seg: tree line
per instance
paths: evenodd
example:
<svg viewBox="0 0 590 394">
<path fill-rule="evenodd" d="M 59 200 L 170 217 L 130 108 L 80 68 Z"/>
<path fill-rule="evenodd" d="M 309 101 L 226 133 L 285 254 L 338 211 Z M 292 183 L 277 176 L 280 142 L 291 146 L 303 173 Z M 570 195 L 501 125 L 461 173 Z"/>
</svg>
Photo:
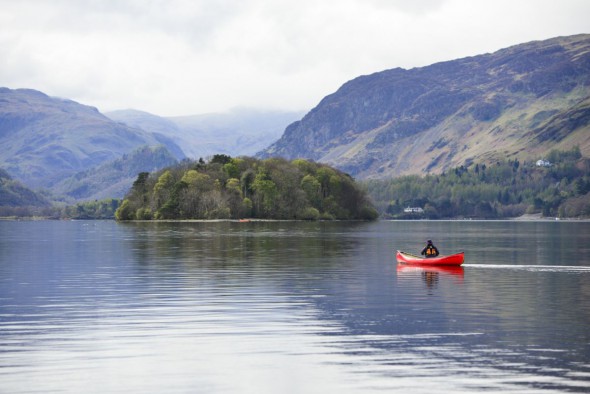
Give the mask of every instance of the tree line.
<svg viewBox="0 0 590 394">
<path fill-rule="evenodd" d="M 486 165 L 478 163 L 454 168 L 439 175 L 428 175 L 424 176 L 410 175 L 388 180 L 374 180 L 363 183 L 384 218 L 426 218 L 435 219 L 460 217 L 490 219 L 516 217 L 526 213 L 539 213 L 547 217 L 590 217 L 590 160 L 582 157 L 578 147 L 568 151 L 552 150 L 545 160 L 551 164 L 538 165 L 534 162 L 521 162 L 517 159 L 509 159 Z M 421 207 L 423 212 L 405 212 L 408 207 Z"/>
<path fill-rule="evenodd" d="M 56 220 L 65 219 L 88 220 L 105 220 L 114 219 L 116 210 L 119 207 L 121 200 L 117 199 L 109 198 L 107 199 L 82 202 L 71 205 L 65 205 L 62 203 L 53 203 L 52 205 L 40 206 L 27 205 L 17 206 L 4 206 L 0 205 L 0 218 L 8 219 L 31 218 L 39 218 Z"/>
<path fill-rule="evenodd" d="M 0 218 L 10 219 L 27 218 L 68 219 L 114 219 L 115 212 L 121 200 L 112 198 L 85 202 L 80 202 L 73 205 L 69 205 L 63 200 L 59 200 L 47 191 L 32 191 L 18 181 L 13 179 L 5 170 L 0 169 Z"/>
<path fill-rule="evenodd" d="M 117 210 L 115 216 L 119 220 L 184 219 L 237 219 L 244 218 L 317 220 L 322 219 L 352 219 L 375 220 L 378 214 L 363 189 L 349 176 L 329 166 L 301 159 L 290 161 L 278 158 L 262 160 L 249 157 L 232 158 L 226 155 L 215 155 L 209 162 L 188 160 L 154 173 L 141 172 L 132 187 Z"/>
<path fill-rule="evenodd" d="M 289 162 L 281 159 L 260 160 L 246 157 L 234 158 L 224 155 L 215 155 L 209 162 L 185 160 L 176 165 L 155 173 L 141 172 L 124 200 L 112 199 L 83 202 L 68 206 L 62 203 L 30 203 L 26 205 L 0 204 L 0 217 L 41 217 L 55 219 L 191 219 L 250 218 L 297 219 L 374 219 L 379 215 L 384 218 L 409 219 L 479 218 L 492 219 L 516 217 L 526 213 L 539 213 L 547 217 L 577 218 L 590 217 L 590 160 L 582 157 L 579 148 L 566 151 L 553 150 L 545 159 L 552 164 L 544 168 L 535 163 L 513 159 L 484 164 L 478 163 L 457 167 L 438 175 L 407 176 L 386 180 L 373 180 L 357 183 L 349 176 L 329 166 L 300 159 Z M 14 182 L 6 174 L 0 178 L 3 202 L 13 201 Z M 423 212 L 404 212 L 407 207 L 419 207 Z"/>
</svg>

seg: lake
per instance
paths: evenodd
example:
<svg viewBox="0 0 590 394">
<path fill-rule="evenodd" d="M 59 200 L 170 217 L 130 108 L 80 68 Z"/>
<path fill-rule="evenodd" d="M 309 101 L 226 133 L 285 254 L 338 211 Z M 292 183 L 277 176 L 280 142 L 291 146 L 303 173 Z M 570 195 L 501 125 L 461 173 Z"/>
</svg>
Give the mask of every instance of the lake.
<svg viewBox="0 0 590 394">
<path fill-rule="evenodd" d="M 119 223 L 112 221 L 1 221 L 0 226 L 0 393 L 258 393 L 519 393 L 590 392 L 590 222 L 448 221 L 314 222 L 161 222 Z M 444 255 L 463 250 L 467 257 L 463 268 L 452 270 L 424 270 L 396 265 L 395 249 L 418 253 L 427 239 L 432 239 Z"/>
</svg>

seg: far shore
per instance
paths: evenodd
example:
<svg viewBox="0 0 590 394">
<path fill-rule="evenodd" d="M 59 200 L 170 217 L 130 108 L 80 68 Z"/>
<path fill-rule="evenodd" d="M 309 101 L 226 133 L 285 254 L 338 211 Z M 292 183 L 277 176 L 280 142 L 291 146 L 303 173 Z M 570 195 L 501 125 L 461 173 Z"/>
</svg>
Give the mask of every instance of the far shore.
<svg viewBox="0 0 590 394">
<path fill-rule="evenodd" d="M 542 216 L 539 212 L 538 214 L 524 214 L 518 217 L 512 218 L 508 220 L 517 221 L 590 221 L 590 218 L 568 218 L 550 217 L 546 217 Z"/>
<path fill-rule="evenodd" d="M 518 217 L 510 218 L 489 219 L 479 218 L 470 218 L 420 219 L 394 219 L 384 218 L 378 219 L 375 221 L 471 221 L 487 221 L 491 222 L 498 221 L 540 222 L 562 221 L 569 222 L 590 222 L 590 218 L 571 218 L 545 217 L 539 214 L 524 214 Z M 257 222 L 370 222 L 363 220 L 314 220 L 292 219 L 270 219 L 250 218 L 248 219 L 173 219 L 151 220 L 133 220 L 119 221 L 122 223 L 170 223 L 175 222 L 182 223 L 201 222 L 205 223 L 226 222 L 244 223 Z M 42 217 L 38 216 L 30 217 L 23 217 L 10 216 L 6 217 L 0 217 L 0 221 L 43 221 L 47 220 L 78 221 L 93 221 L 98 220 L 117 221 L 113 218 L 107 219 L 82 219 Z"/>
</svg>

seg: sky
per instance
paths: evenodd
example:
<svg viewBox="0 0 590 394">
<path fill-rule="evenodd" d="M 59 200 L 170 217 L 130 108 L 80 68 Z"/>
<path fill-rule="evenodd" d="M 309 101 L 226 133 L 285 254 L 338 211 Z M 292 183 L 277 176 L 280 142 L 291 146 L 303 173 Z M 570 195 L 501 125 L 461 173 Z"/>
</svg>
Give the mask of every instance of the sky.
<svg viewBox="0 0 590 394">
<path fill-rule="evenodd" d="M 426 66 L 438 62 L 492 52 L 519 43 L 590 32 L 590 0 L 214 0 L 0 0 L 0 86 L 11 88 L 29 88 L 96 107 L 103 112 L 131 108 L 163 116 L 175 116 L 227 111 L 236 108 L 251 108 L 267 110 L 308 111 L 346 82 L 358 76 L 398 67 L 409 68 Z"/>
</svg>

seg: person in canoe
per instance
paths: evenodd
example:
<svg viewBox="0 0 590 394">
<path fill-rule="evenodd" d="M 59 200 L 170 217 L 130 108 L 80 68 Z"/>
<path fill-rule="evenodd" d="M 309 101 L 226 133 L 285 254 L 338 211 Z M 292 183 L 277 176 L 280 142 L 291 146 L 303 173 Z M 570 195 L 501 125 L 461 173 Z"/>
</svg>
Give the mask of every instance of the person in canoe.
<svg viewBox="0 0 590 394">
<path fill-rule="evenodd" d="M 421 255 L 423 255 L 427 258 L 433 257 L 437 257 L 439 254 L 437 247 L 433 244 L 432 240 L 427 240 L 427 244 L 421 252 Z"/>
</svg>

